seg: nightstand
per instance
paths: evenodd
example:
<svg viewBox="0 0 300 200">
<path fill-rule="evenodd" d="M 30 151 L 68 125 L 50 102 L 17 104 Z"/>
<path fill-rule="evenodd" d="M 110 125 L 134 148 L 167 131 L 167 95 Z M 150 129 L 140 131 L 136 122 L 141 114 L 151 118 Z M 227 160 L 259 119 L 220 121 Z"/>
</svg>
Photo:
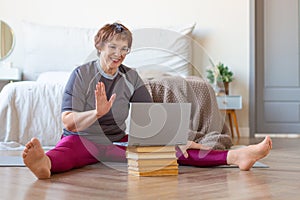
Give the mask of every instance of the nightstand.
<svg viewBox="0 0 300 200">
<path fill-rule="evenodd" d="M 21 71 L 17 68 L 5 67 L 0 67 L 0 93 L 2 89 L 7 83 L 15 81 L 20 81 L 22 76 L 22 75 Z"/>
<path fill-rule="evenodd" d="M 17 68 L 4 67 L 0 67 L 0 81 L 11 81 L 9 82 L 16 81 L 20 81 L 21 79 L 21 71 Z"/>
<path fill-rule="evenodd" d="M 237 137 L 240 138 L 240 135 L 238 127 L 238 123 L 235 110 L 241 110 L 242 108 L 242 96 L 234 96 L 229 95 L 225 96 L 216 96 L 219 109 L 225 111 L 227 116 L 228 116 L 230 125 L 231 135 L 232 133 L 232 138 L 234 138 L 234 134 L 232 121 L 233 121 L 235 126 Z"/>
</svg>

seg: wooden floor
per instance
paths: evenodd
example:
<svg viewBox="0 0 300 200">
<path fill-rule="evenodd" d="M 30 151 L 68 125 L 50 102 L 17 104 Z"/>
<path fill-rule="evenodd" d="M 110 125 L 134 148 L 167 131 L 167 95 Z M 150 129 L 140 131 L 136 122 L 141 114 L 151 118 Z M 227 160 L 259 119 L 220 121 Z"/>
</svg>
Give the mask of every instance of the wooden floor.
<svg viewBox="0 0 300 200">
<path fill-rule="evenodd" d="M 273 139 L 273 149 L 268 157 L 261 161 L 269 166 L 269 168 L 254 168 L 249 171 L 241 171 L 237 168 L 202 168 L 183 166 L 179 167 L 180 173 L 178 176 L 160 177 L 142 177 L 128 176 L 126 170 L 126 164 L 110 164 L 110 167 L 102 164 L 98 164 L 70 171 L 66 173 L 54 175 L 48 180 L 37 180 L 26 167 L 0 167 L 0 178 L 1 182 L 0 191 L 0 200 L 28 199 L 33 200 L 53 199 L 58 200 L 69 199 L 73 200 L 80 199 L 185 199 L 228 199 L 232 200 L 237 199 L 300 199 L 300 139 Z M 249 144 L 249 139 L 240 140 L 239 144 Z M 252 143 L 262 140 L 256 139 Z"/>
</svg>

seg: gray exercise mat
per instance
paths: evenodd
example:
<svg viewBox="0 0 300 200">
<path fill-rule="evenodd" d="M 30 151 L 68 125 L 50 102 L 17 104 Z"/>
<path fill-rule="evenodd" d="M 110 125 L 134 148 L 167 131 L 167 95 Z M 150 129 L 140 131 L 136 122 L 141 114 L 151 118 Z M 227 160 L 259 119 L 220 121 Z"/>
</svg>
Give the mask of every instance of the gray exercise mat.
<svg viewBox="0 0 300 200">
<path fill-rule="evenodd" d="M 21 156 L 0 156 L 0 167 L 24 167 L 25 165 Z"/>
<path fill-rule="evenodd" d="M 269 168 L 269 166 L 263 163 L 257 161 L 252 167 L 253 168 Z M 217 166 L 215 167 L 224 168 L 238 168 L 238 166 L 236 165 L 219 165 L 221 166 Z"/>
</svg>

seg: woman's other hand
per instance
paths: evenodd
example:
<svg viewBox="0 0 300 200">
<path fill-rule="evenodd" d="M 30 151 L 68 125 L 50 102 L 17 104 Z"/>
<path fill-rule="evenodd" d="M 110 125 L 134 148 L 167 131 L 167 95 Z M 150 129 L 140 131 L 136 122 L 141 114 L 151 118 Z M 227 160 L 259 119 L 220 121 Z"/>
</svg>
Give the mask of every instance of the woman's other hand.
<svg viewBox="0 0 300 200">
<path fill-rule="evenodd" d="M 178 145 L 178 146 L 185 158 L 188 158 L 188 154 L 187 150 L 190 149 L 195 149 L 210 150 L 211 148 L 212 147 L 208 147 L 201 144 L 197 143 L 193 141 L 188 141 L 186 145 Z"/>
</svg>

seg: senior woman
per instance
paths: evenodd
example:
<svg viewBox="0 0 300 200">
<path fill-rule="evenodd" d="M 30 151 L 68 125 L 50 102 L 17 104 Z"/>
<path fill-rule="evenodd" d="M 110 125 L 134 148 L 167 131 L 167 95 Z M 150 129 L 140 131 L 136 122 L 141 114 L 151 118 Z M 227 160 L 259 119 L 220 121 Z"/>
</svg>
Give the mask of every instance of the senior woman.
<svg viewBox="0 0 300 200">
<path fill-rule="evenodd" d="M 113 145 L 112 142 L 123 142 L 128 141 L 125 132 L 125 121 L 128 115 L 130 102 L 152 102 L 151 97 L 142 80 L 136 71 L 122 64 L 132 45 L 132 33 L 123 25 L 119 23 L 105 24 L 98 32 L 95 38 L 95 47 L 98 52 L 99 59 L 84 64 L 74 69 L 65 88 L 62 105 L 62 121 L 64 125 L 62 137 L 56 147 L 45 153 L 38 139 L 33 137 L 27 144 L 23 152 L 23 159 L 26 166 L 40 179 L 50 178 L 52 173 L 58 173 L 96 163 L 100 161 L 115 161 L 126 162 L 125 147 Z M 266 137 L 261 143 L 249 146 L 243 149 L 224 151 L 209 150 L 201 145 L 189 140 L 188 144 L 177 149 L 178 163 L 183 165 L 206 166 L 212 166 L 228 164 L 234 164 L 239 166 L 241 170 L 249 170 L 256 161 L 266 156 L 271 148 L 272 144 L 270 137 Z"/>
</svg>

